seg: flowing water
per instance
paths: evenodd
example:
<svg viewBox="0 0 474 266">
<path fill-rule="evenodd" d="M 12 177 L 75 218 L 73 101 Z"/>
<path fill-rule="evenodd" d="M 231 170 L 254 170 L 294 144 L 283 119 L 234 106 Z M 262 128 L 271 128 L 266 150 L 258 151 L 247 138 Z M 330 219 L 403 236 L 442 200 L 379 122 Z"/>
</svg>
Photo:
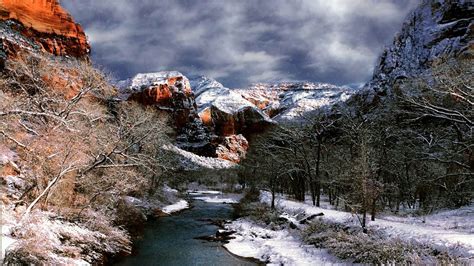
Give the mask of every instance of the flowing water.
<svg viewBox="0 0 474 266">
<path fill-rule="evenodd" d="M 155 221 L 150 222 L 145 229 L 143 239 L 136 243 L 134 255 L 125 258 L 116 265 L 120 265 L 200 265 L 257 265 L 250 261 L 233 256 L 222 247 L 222 244 L 193 239 L 196 237 L 215 234 L 218 227 L 202 220 L 209 219 L 231 219 L 232 215 L 232 206 L 227 204 L 208 203 L 198 200 L 191 201 L 192 208 L 173 216 L 160 218 Z"/>
</svg>

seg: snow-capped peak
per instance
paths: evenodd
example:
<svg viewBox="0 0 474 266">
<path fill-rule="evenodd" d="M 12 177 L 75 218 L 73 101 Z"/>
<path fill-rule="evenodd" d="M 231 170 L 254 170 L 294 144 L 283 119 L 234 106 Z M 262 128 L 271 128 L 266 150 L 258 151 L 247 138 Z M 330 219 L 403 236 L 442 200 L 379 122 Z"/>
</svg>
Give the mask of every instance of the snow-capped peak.
<svg viewBox="0 0 474 266">
<path fill-rule="evenodd" d="M 181 77 L 186 80 L 188 79 L 181 73 L 177 71 L 159 71 L 161 72 L 147 73 L 137 73 L 134 77 L 121 81 L 117 82 L 118 87 L 122 89 L 126 88 L 135 91 L 139 90 L 144 87 L 148 87 L 154 85 L 165 84 L 170 78 L 177 77 Z"/>
</svg>

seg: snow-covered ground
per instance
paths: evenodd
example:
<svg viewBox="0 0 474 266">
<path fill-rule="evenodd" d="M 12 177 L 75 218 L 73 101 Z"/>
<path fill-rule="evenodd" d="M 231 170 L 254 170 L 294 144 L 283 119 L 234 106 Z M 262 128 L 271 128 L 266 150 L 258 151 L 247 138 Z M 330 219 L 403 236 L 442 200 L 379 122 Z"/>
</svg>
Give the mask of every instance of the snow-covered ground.
<svg viewBox="0 0 474 266">
<path fill-rule="evenodd" d="M 217 158 L 208 157 L 200 156 L 190 152 L 186 151 L 175 146 L 170 144 L 163 147 L 166 150 L 173 152 L 180 157 L 180 165 L 186 170 L 196 170 L 204 168 L 207 169 L 225 169 L 235 167 L 236 163 L 221 159 Z"/>
<path fill-rule="evenodd" d="M 162 207 L 162 211 L 167 214 L 171 214 L 189 208 L 189 204 L 186 200 L 182 199 L 179 198 L 179 191 L 170 187 L 166 184 L 164 184 L 163 189 L 162 189 L 170 200 L 170 202 L 174 202 L 175 203 Z"/>
<path fill-rule="evenodd" d="M 189 208 L 189 205 L 187 201 L 185 200 L 179 200 L 179 201 L 173 204 L 163 207 L 162 211 L 165 213 L 170 214 Z"/>
<path fill-rule="evenodd" d="M 427 225 L 444 229 L 454 230 L 460 232 L 464 232 L 474 234 L 474 204 L 473 204 L 456 209 L 440 211 L 436 213 L 424 216 L 420 216 L 404 217 L 389 215 L 384 215 L 382 219 L 397 222 L 401 222 L 413 224 L 423 225 Z"/>
<path fill-rule="evenodd" d="M 230 204 L 237 203 L 241 199 L 242 195 L 238 194 L 225 194 L 219 191 L 209 190 L 188 190 L 187 193 L 191 196 L 195 196 L 194 199 L 199 200 L 201 200 L 210 203 L 221 203 Z"/>
<path fill-rule="evenodd" d="M 177 194 L 178 192 L 179 191 L 170 187 L 166 184 L 164 184 L 163 189 L 164 192 L 172 193 Z"/>
<path fill-rule="evenodd" d="M 2 225 L 1 232 L 1 242 L 0 246 L 1 252 L 0 260 L 0 264 L 2 264 L 3 260 L 4 260 L 7 248 L 8 248 L 16 242 L 17 240 L 13 238 L 10 236 L 11 234 L 10 232 L 11 226 L 8 226 Z"/>
<path fill-rule="evenodd" d="M 442 246 L 451 247 L 459 245 L 467 249 L 470 254 L 474 254 L 474 233 L 463 230 L 458 230 L 448 225 L 449 220 L 454 220 L 472 229 L 474 218 L 473 206 L 462 209 L 449 211 L 435 214 L 425 217 L 426 223 L 420 223 L 414 222 L 414 218 L 393 217 L 379 218 L 374 221 L 369 221 L 368 228 L 374 230 L 382 230 L 389 236 L 409 241 L 415 241 L 433 244 L 437 246 Z M 357 219 L 353 214 L 341 211 L 315 207 L 308 203 L 298 202 L 288 199 L 286 197 L 279 195 L 276 200 L 277 207 L 282 210 L 293 213 L 304 212 L 308 215 L 320 213 L 324 213 L 323 219 L 339 223 L 352 223 L 357 224 Z M 261 197 L 261 201 L 268 204 L 271 202 L 271 193 L 262 190 Z"/>
<path fill-rule="evenodd" d="M 291 235 L 289 231 L 285 230 L 275 231 L 264 228 L 247 219 L 239 219 L 226 226 L 228 230 L 232 230 L 238 232 L 233 235 L 235 239 L 230 240 L 230 243 L 223 245 L 228 251 L 238 256 L 255 258 L 268 263 L 268 265 L 330 265 L 343 264 L 325 250 L 316 248 L 311 245 L 306 245 L 296 236 Z"/>
<path fill-rule="evenodd" d="M 224 203 L 228 204 L 237 203 L 239 202 L 235 199 L 227 197 L 223 197 L 215 196 L 211 197 L 207 196 L 202 196 L 204 197 L 197 197 L 194 199 L 201 200 L 202 200 L 209 203 Z"/>
<path fill-rule="evenodd" d="M 188 190 L 187 193 L 192 196 L 205 195 L 219 195 L 223 193 L 221 191 L 209 190 Z"/>
</svg>

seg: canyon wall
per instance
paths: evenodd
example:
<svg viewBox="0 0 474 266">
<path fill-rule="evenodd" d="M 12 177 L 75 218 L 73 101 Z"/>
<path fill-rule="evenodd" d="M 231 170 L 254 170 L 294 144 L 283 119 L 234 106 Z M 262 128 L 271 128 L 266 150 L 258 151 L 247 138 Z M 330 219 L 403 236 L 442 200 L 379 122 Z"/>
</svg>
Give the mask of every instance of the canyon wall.
<svg viewBox="0 0 474 266">
<path fill-rule="evenodd" d="M 3 53 L 8 54 L 15 53 L 18 48 L 40 50 L 59 56 L 87 57 L 90 52 L 90 47 L 83 29 L 80 25 L 76 23 L 67 11 L 60 6 L 57 0 L 0 0 L 0 31 L 2 34 L 2 46 Z"/>
</svg>

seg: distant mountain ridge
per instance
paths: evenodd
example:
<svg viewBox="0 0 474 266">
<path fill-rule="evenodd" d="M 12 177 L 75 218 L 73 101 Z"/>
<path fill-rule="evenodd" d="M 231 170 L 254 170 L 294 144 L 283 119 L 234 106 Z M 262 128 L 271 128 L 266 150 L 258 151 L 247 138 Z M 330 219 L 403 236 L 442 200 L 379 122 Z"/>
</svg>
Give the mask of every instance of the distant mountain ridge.
<svg viewBox="0 0 474 266">
<path fill-rule="evenodd" d="M 363 105 L 380 103 L 379 99 L 391 94 L 392 86 L 397 80 L 416 77 L 429 70 L 439 58 L 449 57 L 462 53 L 469 54 L 473 46 L 472 40 L 473 30 L 473 4 L 468 1 L 454 1 L 450 2 L 436 1 L 423 1 L 404 24 L 400 32 L 395 37 L 393 43 L 384 50 L 374 71 L 373 79 L 360 90 L 325 83 L 297 82 L 260 83 L 237 89 L 227 88 L 218 81 L 208 77 L 200 76 L 190 78 L 189 82 L 192 92 L 189 96 L 195 105 L 189 107 L 199 115 L 200 123 L 204 125 L 211 134 L 209 139 L 216 147 L 231 139 L 234 143 L 225 145 L 235 147 L 237 143 L 246 143 L 243 139 L 263 131 L 279 123 L 302 122 L 316 112 L 323 111 L 329 111 L 333 106 L 348 103 L 348 106 L 363 109 Z M 141 86 L 150 86 L 147 82 L 141 81 Z M 235 156 L 221 155 L 225 158 L 235 158 Z M 240 149 L 239 154 L 244 155 L 244 149 Z M 353 102 L 359 102 L 359 107 L 354 106 Z M 138 74 L 144 76 L 154 74 Z M 237 141 L 236 136 L 240 136 Z"/>
<path fill-rule="evenodd" d="M 312 112 L 323 109 L 328 109 L 333 105 L 349 98 L 356 91 L 350 88 L 321 83 L 298 82 L 300 83 L 285 82 L 269 84 L 261 83 L 242 89 L 233 89 L 227 88 L 217 81 L 209 77 L 199 76 L 189 79 L 179 72 L 173 71 L 164 71 L 153 73 L 140 73 L 132 78 L 118 83 L 121 91 L 125 98 L 138 101 L 145 104 L 152 104 L 162 109 L 168 109 L 173 112 L 186 113 L 188 116 L 176 115 L 178 131 L 182 132 L 177 139 L 179 146 L 189 151 L 208 156 L 215 156 L 237 162 L 244 156 L 249 144 L 247 138 L 279 123 L 286 123 L 298 120 Z M 182 80 L 182 84 L 176 87 L 175 80 Z M 188 104 L 177 104 L 182 102 L 188 102 Z"/>
</svg>

